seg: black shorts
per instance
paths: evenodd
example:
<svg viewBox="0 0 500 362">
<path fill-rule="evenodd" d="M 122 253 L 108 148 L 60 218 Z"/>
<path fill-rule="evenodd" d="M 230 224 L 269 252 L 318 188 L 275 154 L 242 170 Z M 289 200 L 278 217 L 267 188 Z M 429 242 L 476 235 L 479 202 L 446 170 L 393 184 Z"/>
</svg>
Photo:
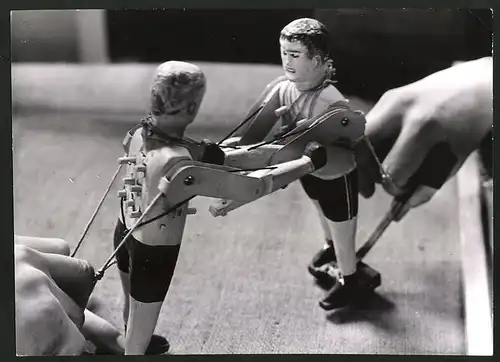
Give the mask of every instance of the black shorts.
<svg viewBox="0 0 500 362">
<path fill-rule="evenodd" d="M 357 169 L 354 170 L 339 178 L 331 180 L 324 180 L 314 176 L 308 175 L 300 179 L 302 185 L 307 195 L 312 199 L 318 201 L 326 218 L 332 221 L 339 222 L 350 220 L 358 215 L 358 188 Z"/>
<path fill-rule="evenodd" d="M 123 272 L 129 274 L 130 278 L 130 294 L 135 300 L 146 303 L 158 302 L 163 301 L 169 288 L 174 272 L 180 249 L 180 245 L 151 246 L 143 244 L 137 240 L 131 235 L 125 245 L 117 251 L 116 257 L 118 269 Z M 115 249 L 120 243 L 127 231 L 124 224 L 118 218 L 115 230 L 114 243 Z"/>
<path fill-rule="evenodd" d="M 127 247 L 127 245 L 123 245 L 116 253 L 117 266 L 119 270 L 125 273 L 129 273 L 129 253 Z M 114 236 L 113 241 L 114 239 L 114 249 L 116 249 L 119 245 L 128 232 L 123 222 L 119 218 L 115 227 Z M 126 243 L 129 243 L 133 236 L 130 236 Z"/>
</svg>

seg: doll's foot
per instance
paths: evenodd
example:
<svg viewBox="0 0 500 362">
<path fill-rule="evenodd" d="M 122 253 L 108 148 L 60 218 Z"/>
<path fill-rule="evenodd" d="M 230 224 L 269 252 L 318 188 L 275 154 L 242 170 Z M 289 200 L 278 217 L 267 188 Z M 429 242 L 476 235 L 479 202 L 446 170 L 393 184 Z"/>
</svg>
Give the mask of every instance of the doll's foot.
<svg viewBox="0 0 500 362">
<path fill-rule="evenodd" d="M 164 337 L 157 335 L 153 335 L 147 348 L 144 355 L 159 355 L 168 352 L 170 345 L 168 341 Z M 120 354 L 110 349 L 102 347 L 98 347 L 100 348 L 96 348 L 94 354 L 97 355 L 111 355 Z"/>
<path fill-rule="evenodd" d="M 343 284 L 338 280 L 332 288 L 328 292 L 325 298 L 319 302 L 320 307 L 327 311 L 330 310 L 344 307 L 359 302 L 362 297 L 367 293 L 367 289 L 361 282 L 359 276 L 359 272 L 355 272 L 354 274 L 343 277 Z"/>
<path fill-rule="evenodd" d="M 332 241 L 328 240 L 325 246 L 319 251 L 315 254 L 311 262 L 308 266 L 308 271 L 317 279 L 326 279 L 330 277 L 327 270 L 324 266 L 329 263 L 336 263 L 336 256 L 334 247 Z"/>
<path fill-rule="evenodd" d="M 168 341 L 164 337 L 157 335 L 153 335 L 147 348 L 144 355 L 159 355 L 168 352 L 170 345 Z M 124 354 L 122 353 L 118 353 L 110 349 L 102 347 L 98 347 L 100 348 L 96 348 L 94 354 L 97 355 L 109 355 Z"/>
<path fill-rule="evenodd" d="M 159 335 L 153 334 L 151 338 L 148 346 L 145 352 L 145 355 L 157 355 L 165 353 L 169 351 L 170 345 L 168 341 L 165 337 Z M 124 329 L 126 333 L 127 330 L 127 324 L 124 324 Z"/>
<path fill-rule="evenodd" d="M 163 338 L 165 337 L 159 335 L 153 334 L 145 353 L 147 355 L 156 355 L 163 354 L 169 351 L 170 345 L 166 338 Z"/>
</svg>

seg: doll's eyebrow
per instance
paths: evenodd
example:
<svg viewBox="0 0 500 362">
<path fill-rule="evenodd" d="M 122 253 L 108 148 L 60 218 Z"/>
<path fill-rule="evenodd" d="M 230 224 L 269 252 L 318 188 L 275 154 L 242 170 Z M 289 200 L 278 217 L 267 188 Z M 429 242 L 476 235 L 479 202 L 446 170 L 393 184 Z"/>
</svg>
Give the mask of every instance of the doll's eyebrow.
<svg viewBox="0 0 500 362">
<path fill-rule="evenodd" d="M 300 54 L 302 52 L 298 50 L 288 50 L 284 48 L 281 49 L 289 53 L 296 53 Z"/>
</svg>

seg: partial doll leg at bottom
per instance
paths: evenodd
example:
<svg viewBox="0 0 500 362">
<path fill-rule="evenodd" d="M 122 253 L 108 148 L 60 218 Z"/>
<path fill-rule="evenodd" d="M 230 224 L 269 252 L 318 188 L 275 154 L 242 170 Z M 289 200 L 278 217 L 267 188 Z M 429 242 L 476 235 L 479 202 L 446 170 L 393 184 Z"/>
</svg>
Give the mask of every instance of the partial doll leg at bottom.
<svg viewBox="0 0 500 362">
<path fill-rule="evenodd" d="M 122 312 L 125 331 L 130 330 L 128 324 L 130 312 L 130 307 L 131 303 L 136 304 L 131 295 L 131 290 L 130 255 L 128 249 L 128 247 L 124 246 L 116 253 L 117 267 L 119 272 L 123 295 L 123 312 Z M 164 337 L 154 334 L 153 334 L 146 349 L 145 354 L 149 355 L 160 354 L 168 352 L 170 345 L 168 341 Z M 123 222 L 118 218 L 115 230 L 114 239 L 114 244 L 115 248 L 118 246 L 128 232 Z M 163 302 L 159 302 L 159 309 L 156 305 L 156 309 L 160 310 Z M 178 260 L 176 256 L 174 260 Z M 171 269 L 175 268 L 175 264 Z"/>
<path fill-rule="evenodd" d="M 315 262 L 323 255 L 323 260 L 336 261 L 342 276 L 328 292 L 325 298 L 320 302 L 320 306 L 326 310 L 343 307 L 358 300 L 363 290 L 358 280 L 356 251 L 355 246 L 357 225 L 358 201 L 357 173 L 356 169 L 339 178 L 331 180 L 325 180 L 309 175 L 302 180 L 302 184 L 307 194 L 320 209 L 325 220 L 322 219 L 322 225 L 326 224 L 332 238 L 332 246 L 328 243 L 317 253 L 308 270 L 317 271 L 313 268 Z M 326 230 L 324 235 L 328 235 Z"/>
<path fill-rule="evenodd" d="M 360 273 L 358 269 L 358 263 L 356 255 L 356 237 L 358 214 L 358 181 L 356 169 L 348 174 L 340 178 L 335 180 L 336 186 L 333 197 L 319 200 L 328 223 L 333 239 L 333 244 L 336 252 L 337 260 L 337 264 L 341 274 L 341 277 L 327 293 L 324 299 L 318 303 L 323 309 L 328 310 L 339 308 L 358 302 L 363 296 L 367 289 L 360 283 Z"/>
<path fill-rule="evenodd" d="M 317 280 L 322 280 L 330 277 L 323 268 L 325 265 L 337 261 L 335 250 L 333 243 L 333 239 L 328 222 L 324 215 L 320 205 L 317 200 L 312 199 L 313 204 L 317 211 L 320 221 L 324 236 L 324 244 L 322 248 L 314 255 L 311 261 L 308 266 L 308 270 Z"/>
</svg>

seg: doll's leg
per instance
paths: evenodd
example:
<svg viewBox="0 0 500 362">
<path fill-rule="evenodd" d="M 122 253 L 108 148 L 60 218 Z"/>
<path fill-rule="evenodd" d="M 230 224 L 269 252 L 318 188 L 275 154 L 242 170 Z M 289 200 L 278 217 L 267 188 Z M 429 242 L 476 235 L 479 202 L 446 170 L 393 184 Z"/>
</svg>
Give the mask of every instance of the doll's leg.
<svg viewBox="0 0 500 362">
<path fill-rule="evenodd" d="M 322 228 L 324 235 L 324 240 L 326 241 L 326 245 L 332 245 L 333 240 L 329 226 L 326 218 L 325 218 L 321 209 L 321 206 L 317 200 L 312 200 L 313 204 L 315 207 L 319 217 Z"/>
<path fill-rule="evenodd" d="M 322 188 L 327 181 L 322 180 L 310 175 L 307 175 L 300 180 L 304 190 L 313 203 L 317 211 L 323 231 L 325 241 L 323 246 L 313 257 L 308 266 L 309 271 L 316 279 L 325 279 L 330 277 L 322 267 L 326 264 L 337 261 L 337 259 L 333 242 L 332 234 L 327 220 L 324 215 L 322 208 L 318 200 L 325 191 Z"/>
<path fill-rule="evenodd" d="M 121 282 L 124 302 L 123 303 L 123 307 L 122 314 L 125 327 L 128 323 L 129 307 L 130 279 L 129 274 L 129 254 L 127 248 L 124 246 L 118 250 L 116 254 L 117 266 Z M 114 236 L 113 240 L 114 248 L 117 248 L 125 236 L 127 231 L 121 219 L 118 218 L 115 228 Z"/>
<path fill-rule="evenodd" d="M 117 266 L 119 273 L 121 282 L 124 301 L 122 314 L 124 323 L 125 330 L 126 332 L 130 310 L 130 295 L 131 291 L 130 280 L 130 256 L 126 245 L 118 250 L 116 256 L 117 262 Z M 154 333 L 144 354 L 161 354 L 167 352 L 170 347 L 168 341 L 163 337 L 155 334 Z M 115 229 L 114 240 L 114 246 L 116 249 L 127 233 L 127 231 L 122 221 L 118 219 Z"/>
<path fill-rule="evenodd" d="M 147 353 L 146 347 L 150 344 L 163 302 L 164 301 L 172 279 L 177 261 L 180 248 L 180 244 L 176 245 L 168 245 L 154 246 L 146 245 L 132 237 L 130 248 L 131 253 L 130 284 L 130 299 L 129 323 L 126 338 L 126 354 L 142 354 Z"/>
<path fill-rule="evenodd" d="M 358 204 L 357 171 L 354 170 L 340 178 L 330 181 L 328 187 L 329 193 L 320 198 L 319 201 L 330 228 L 337 257 L 337 262 L 342 276 L 328 292 L 325 298 L 320 302 L 320 306 L 324 309 L 328 310 L 342 307 L 357 301 L 366 290 L 360 281 L 355 246 L 355 242 L 357 226 Z"/>
<path fill-rule="evenodd" d="M 346 276 L 352 274 L 356 271 L 355 236 L 356 238 L 358 206 L 357 171 L 356 169 L 337 179 L 331 180 L 323 180 L 323 186 L 320 190 L 322 193 L 318 201 L 324 214 L 332 236 L 333 242 L 336 252 L 338 265 L 342 275 Z"/>
</svg>

